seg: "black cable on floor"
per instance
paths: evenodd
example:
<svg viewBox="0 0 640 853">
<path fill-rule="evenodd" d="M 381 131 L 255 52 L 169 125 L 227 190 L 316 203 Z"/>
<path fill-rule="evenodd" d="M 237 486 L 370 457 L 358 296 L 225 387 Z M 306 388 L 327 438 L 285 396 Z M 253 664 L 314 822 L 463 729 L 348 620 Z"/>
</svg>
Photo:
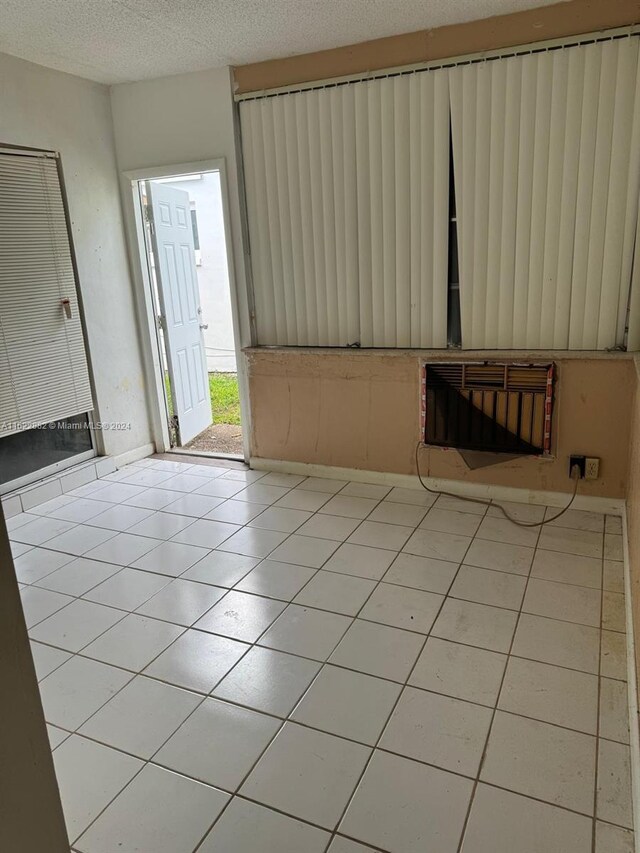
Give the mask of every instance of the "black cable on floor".
<svg viewBox="0 0 640 853">
<path fill-rule="evenodd" d="M 511 522 L 521 527 L 539 527 L 552 522 L 559 518 L 570 509 L 577 495 L 577 490 L 580 477 L 580 471 L 578 465 L 574 465 L 571 470 L 571 477 L 575 480 L 575 484 L 572 497 L 567 505 L 559 512 L 555 515 L 539 522 L 523 522 L 516 519 L 507 512 L 504 507 L 489 500 L 485 500 L 457 494 L 445 491 L 432 489 L 425 484 L 420 471 L 419 460 L 419 452 L 421 448 L 425 446 L 419 441 L 416 446 L 415 457 L 417 475 L 421 485 L 424 489 L 432 494 L 448 496 L 460 500 L 475 503 L 489 507 L 493 506 L 500 510 L 505 517 Z"/>
</svg>

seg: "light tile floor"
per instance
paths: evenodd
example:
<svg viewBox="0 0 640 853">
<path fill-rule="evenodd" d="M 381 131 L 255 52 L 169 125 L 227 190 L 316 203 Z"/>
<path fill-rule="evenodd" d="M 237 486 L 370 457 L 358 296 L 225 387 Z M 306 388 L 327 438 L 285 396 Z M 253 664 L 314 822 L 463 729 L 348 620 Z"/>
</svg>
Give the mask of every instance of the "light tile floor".
<svg viewBox="0 0 640 853">
<path fill-rule="evenodd" d="M 196 464 L 156 457 L 144 460 L 8 521 L 70 838 L 76 853 L 371 853 L 631 853 L 633 845 L 625 648 L 625 620 L 620 519 L 572 510 L 542 530 L 516 527 L 491 509 L 410 489 L 251 471 L 219 464 Z M 540 520 L 546 508 L 514 504 L 509 508 L 523 520 Z"/>
</svg>

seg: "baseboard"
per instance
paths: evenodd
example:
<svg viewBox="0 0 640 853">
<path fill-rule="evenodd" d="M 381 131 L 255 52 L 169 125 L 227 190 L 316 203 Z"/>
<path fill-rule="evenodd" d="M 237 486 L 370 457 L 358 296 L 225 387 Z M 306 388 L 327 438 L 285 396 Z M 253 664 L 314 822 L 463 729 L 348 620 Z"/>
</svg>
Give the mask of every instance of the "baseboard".
<svg viewBox="0 0 640 853">
<path fill-rule="evenodd" d="M 633 821 L 635 830 L 640 826 L 640 743 L 639 718 L 633 614 L 630 573 L 630 563 L 628 543 L 628 532 L 626 511 L 622 514 L 624 579 L 625 599 L 627 671 L 629 715 L 631 776 Z M 640 832 L 634 831 L 634 845 L 635 853 L 640 853 Z"/>
<path fill-rule="evenodd" d="M 71 491 L 93 480 L 98 479 L 125 465 L 155 453 L 154 444 L 147 444 L 115 457 L 95 457 L 55 473 L 33 483 L 2 496 L 2 507 L 5 517 L 9 517 L 28 510 Z"/>
<path fill-rule="evenodd" d="M 250 467 L 254 469 L 296 474 L 417 489 L 422 488 L 417 476 L 383 472 L 360 470 L 282 460 L 275 460 L 256 457 L 250 459 Z M 571 497 L 571 493 L 522 489 L 513 487 L 473 483 L 462 481 L 423 477 L 424 482 L 432 489 L 472 497 L 562 507 L 566 505 Z M 624 513 L 625 501 L 621 499 L 586 496 L 578 494 L 573 504 L 573 508 L 620 516 Z"/>
<path fill-rule="evenodd" d="M 155 454 L 156 450 L 154 443 L 149 443 L 125 452 L 114 457 L 117 468 L 120 468 L 144 458 L 153 454 Z"/>
<path fill-rule="evenodd" d="M 110 457 L 95 457 L 50 475 L 28 485 L 2 496 L 2 507 L 6 518 L 32 509 L 48 501 L 65 494 L 94 480 L 102 477 L 116 469 L 115 461 Z"/>
</svg>

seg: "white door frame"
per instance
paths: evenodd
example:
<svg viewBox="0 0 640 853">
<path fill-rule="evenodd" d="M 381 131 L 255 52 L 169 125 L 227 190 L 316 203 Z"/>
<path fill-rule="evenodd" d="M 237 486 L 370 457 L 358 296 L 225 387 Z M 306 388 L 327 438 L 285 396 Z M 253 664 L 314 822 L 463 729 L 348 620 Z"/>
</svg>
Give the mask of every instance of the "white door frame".
<svg viewBox="0 0 640 853">
<path fill-rule="evenodd" d="M 142 329 L 141 341 L 150 408 L 152 435 L 158 452 L 165 452 L 171 449 L 169 432 L 166 414 L 167 406 L 164 379 L 160 354 L 160 342 L 153 296 L 153 290 L 148 267 L 143 224 L 143 215 L 138 188 L 138 181 L 182 176 L 190 174 L 219 171 L 220 177 L 225 242 L 229 279 L 231 307 L 239 389 L 242 428 L 243 454 L 246 463 L 250 457 L 250 414 L 247 372 L 241 346 L 241 325 L 249 326 L 249 316 L 243 318 L 244 324 L 240 322 L 242 301 L 239 297 L 237 280 L 235 272 L 230 220 L 226 163 L 225 157 L 144 168 L 122 172 L 124 191 L 124 213 L 133 275 Z"/>
</svg>

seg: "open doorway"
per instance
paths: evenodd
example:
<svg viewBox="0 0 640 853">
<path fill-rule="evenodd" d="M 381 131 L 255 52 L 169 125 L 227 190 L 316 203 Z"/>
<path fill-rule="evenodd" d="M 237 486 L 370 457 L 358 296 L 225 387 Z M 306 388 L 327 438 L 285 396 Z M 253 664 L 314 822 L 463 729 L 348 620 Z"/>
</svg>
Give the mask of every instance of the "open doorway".
<svg viewBox="0 0 640 853">
<path fill-rule="evenodd" d="M 144 249 L 152 292 L 152 300 L 157 321 L 160 358 L 164 379 L 164 394 L 171 446 L 192 452 L 243 458 L 243 447 L 236 356 L 231 301 L 221 175 L 218 169 L 200 172 L 137 181 L 144 238 Z"/>
</svg>

